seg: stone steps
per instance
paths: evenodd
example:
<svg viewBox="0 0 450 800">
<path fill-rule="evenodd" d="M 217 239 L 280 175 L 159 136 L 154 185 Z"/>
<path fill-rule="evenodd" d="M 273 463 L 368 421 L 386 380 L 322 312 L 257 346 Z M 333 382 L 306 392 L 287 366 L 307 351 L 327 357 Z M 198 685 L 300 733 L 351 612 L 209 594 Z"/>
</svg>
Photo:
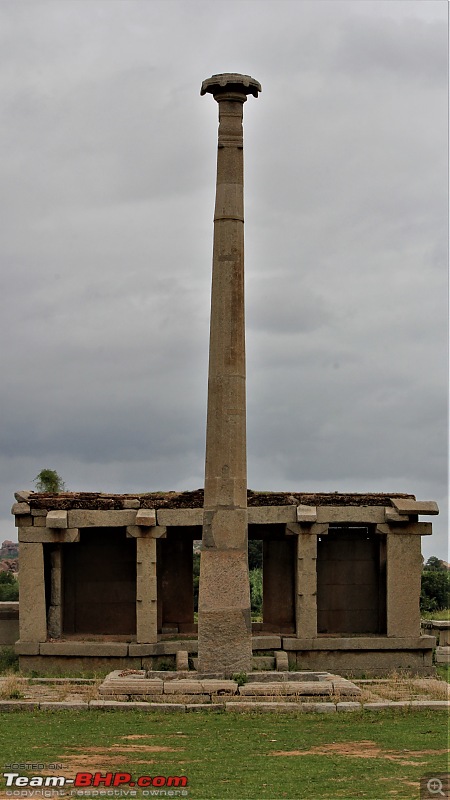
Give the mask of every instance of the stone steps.
<svg viewBox="0 0 450 800">
<path fill-rule="evenodd" d="M 216 703 L 221 697 L 234 702 L 240 698 L 252 703 L 257 699 L 273 703 L 283 698 L 290 700 L 310 698 L 316 700 L 345 697 L 358 697 L 361 693 L 360 688 L 350 681 L 338 676 L 327 673 L 285 672 L 249 673 L 244 684 L 234 680 L 202 676 L 197 673 L 165 673 L 163 678 L 159 672 L 157 677 L 142 670 L 115 670 L 108 675 L 98 689 L 99 695 L 105 700 L 145 700 L 152 703 L 173 703 L 179 701 L 186 703 Z"/>
<path fill-rule="evenodd" d="M 0 701 L 0 714 L 18 711 L 89 711 L 140 711 L 148 713 L 183 713 L 207 711 L 212 712 L 255 713 L 265 712 L 272 713 L 325 713 L 358 711 L 371 712 L 380 712 L 388 710 L 412 711 L 431 710 L 448 712 L 450 708 L 450 701 L 420 701 L 364 703 L 352 701 L 336 702 L 293 702 L 255 698 L 253 702 L 250 698 L 242 699 L 238 697 L 234 703 L 230 698 L 214 703 L 200 703 L 134 702 L 111 700 L 92 700 L 88 702 L 41 702 L 14 700 Z"/>
</svg>

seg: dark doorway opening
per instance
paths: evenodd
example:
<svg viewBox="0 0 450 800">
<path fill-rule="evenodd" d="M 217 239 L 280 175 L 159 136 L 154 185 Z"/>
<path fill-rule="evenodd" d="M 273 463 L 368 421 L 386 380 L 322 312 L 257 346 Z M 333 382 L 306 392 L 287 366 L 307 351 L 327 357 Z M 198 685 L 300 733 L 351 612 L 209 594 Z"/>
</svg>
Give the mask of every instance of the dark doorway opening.
<svg viewBox="0 0 450 800">
<path fill-rule="evenodd" d="M 386 537 L 375 533 L 373 526 L 330 526 L 328 534 L 318 538 L 317 551 L 317 595 L 318 633 L 327 634 L 386 634 Z"/>
<path fill-rule="evenodd" d="M 64 546 L 64 598 L 63 631 L 69 634 L 125 635 L 132 636 L 136 634 L 136 539 L 126 537 L 126 528 L 88 528 L 80 530 L 80 542 Z"/>
</svg>

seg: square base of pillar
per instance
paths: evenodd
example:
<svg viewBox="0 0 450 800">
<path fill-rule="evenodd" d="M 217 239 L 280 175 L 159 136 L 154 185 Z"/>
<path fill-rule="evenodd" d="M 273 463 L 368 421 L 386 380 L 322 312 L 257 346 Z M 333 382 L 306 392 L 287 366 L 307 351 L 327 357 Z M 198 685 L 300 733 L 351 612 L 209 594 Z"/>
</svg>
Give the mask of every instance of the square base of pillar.
<svg viewBox="0 0 450 800">
<path fill-rule="evenodd" d="M 201 673 L 211 672 L 229 675 L 241 672 L 248 672 L 252 670 L 252 643 L 250 609 L 199 612 L 198 659 L 198 668 Z"/>
</svg>

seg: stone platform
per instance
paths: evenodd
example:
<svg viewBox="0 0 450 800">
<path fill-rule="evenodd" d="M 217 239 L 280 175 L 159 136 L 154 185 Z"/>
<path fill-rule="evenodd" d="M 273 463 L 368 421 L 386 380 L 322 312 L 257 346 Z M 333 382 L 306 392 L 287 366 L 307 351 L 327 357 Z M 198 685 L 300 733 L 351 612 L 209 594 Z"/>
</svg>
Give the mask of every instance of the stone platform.
<svg viewBox="0 0 450 800">
<path fill-rule="evenodd" d="M 249 702 L 293 702 L 313 700 L 317 702 L 330 700 L 342 697 L 349 698 L 357 698 L 361 693 L 360 688 L 350 681 L 340 676 L 325 672 L 254 672 L 245 676 L 235 676 L 235 679 L 224 679 L 219 675 L 198 673 L 194 671 L 186 672 L 171 672 L 136 670 L 124 670 L 112 671 L 99 687 L 99 694 L 103 700 L 120 701 L 142 701 L 150 703 L 185 703 L 213 705 L 242 701 Z"/>
</svg>

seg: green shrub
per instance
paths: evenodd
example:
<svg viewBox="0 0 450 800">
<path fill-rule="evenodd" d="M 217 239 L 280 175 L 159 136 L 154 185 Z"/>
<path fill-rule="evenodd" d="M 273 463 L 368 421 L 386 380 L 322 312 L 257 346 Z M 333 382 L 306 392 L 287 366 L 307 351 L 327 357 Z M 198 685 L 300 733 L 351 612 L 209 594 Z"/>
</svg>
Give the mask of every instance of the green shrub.
<svg viewBox="0 0 450 800">
<path fill-rule="evenodd" d="M 449 571 L 424 570 L 422 574 L 421 591 L 420 605 L 421 611 L 430 612 L 436 611 L 449 607 L 450 603 L 450 575 Z"/>
<path fill-rule="evenodd" d="M 19 583 L 11 572 L 0 572 L 0 601 L 5 602 L 18 601 L 19 597 Z"/>
<path fill-rule="evenodd" d="M 262 601 L 263 597 L 262 576 L 262 568 L 257 568 L 250 571 L 249 575 L 250 581 L 251 609 L 252 612 L 256 614 L 262 614 Z"/>
<path fill-rule="evenodd" d="M 57 493 L 64 492 L 66 489 L 65 483 L 55 470 L 43 468 L 34 480 L 37 493 Z"/>
<path fill-rule="evenodd" d="M 240 672 L 232 675 L 232 680 L 233 680 L 239 685 L 237 686 L 242 686 L 246 684 L 248 680 L 248 677 L 246 672 Z"/>
<path fill-rule="evenodd" d="M 13 647 L 4 647 L 0 649 L 0 674 L 9 673 L 12 671 L 17 672 L 19 668 L 19 658 L 16 654 Z"/>
</svg>

